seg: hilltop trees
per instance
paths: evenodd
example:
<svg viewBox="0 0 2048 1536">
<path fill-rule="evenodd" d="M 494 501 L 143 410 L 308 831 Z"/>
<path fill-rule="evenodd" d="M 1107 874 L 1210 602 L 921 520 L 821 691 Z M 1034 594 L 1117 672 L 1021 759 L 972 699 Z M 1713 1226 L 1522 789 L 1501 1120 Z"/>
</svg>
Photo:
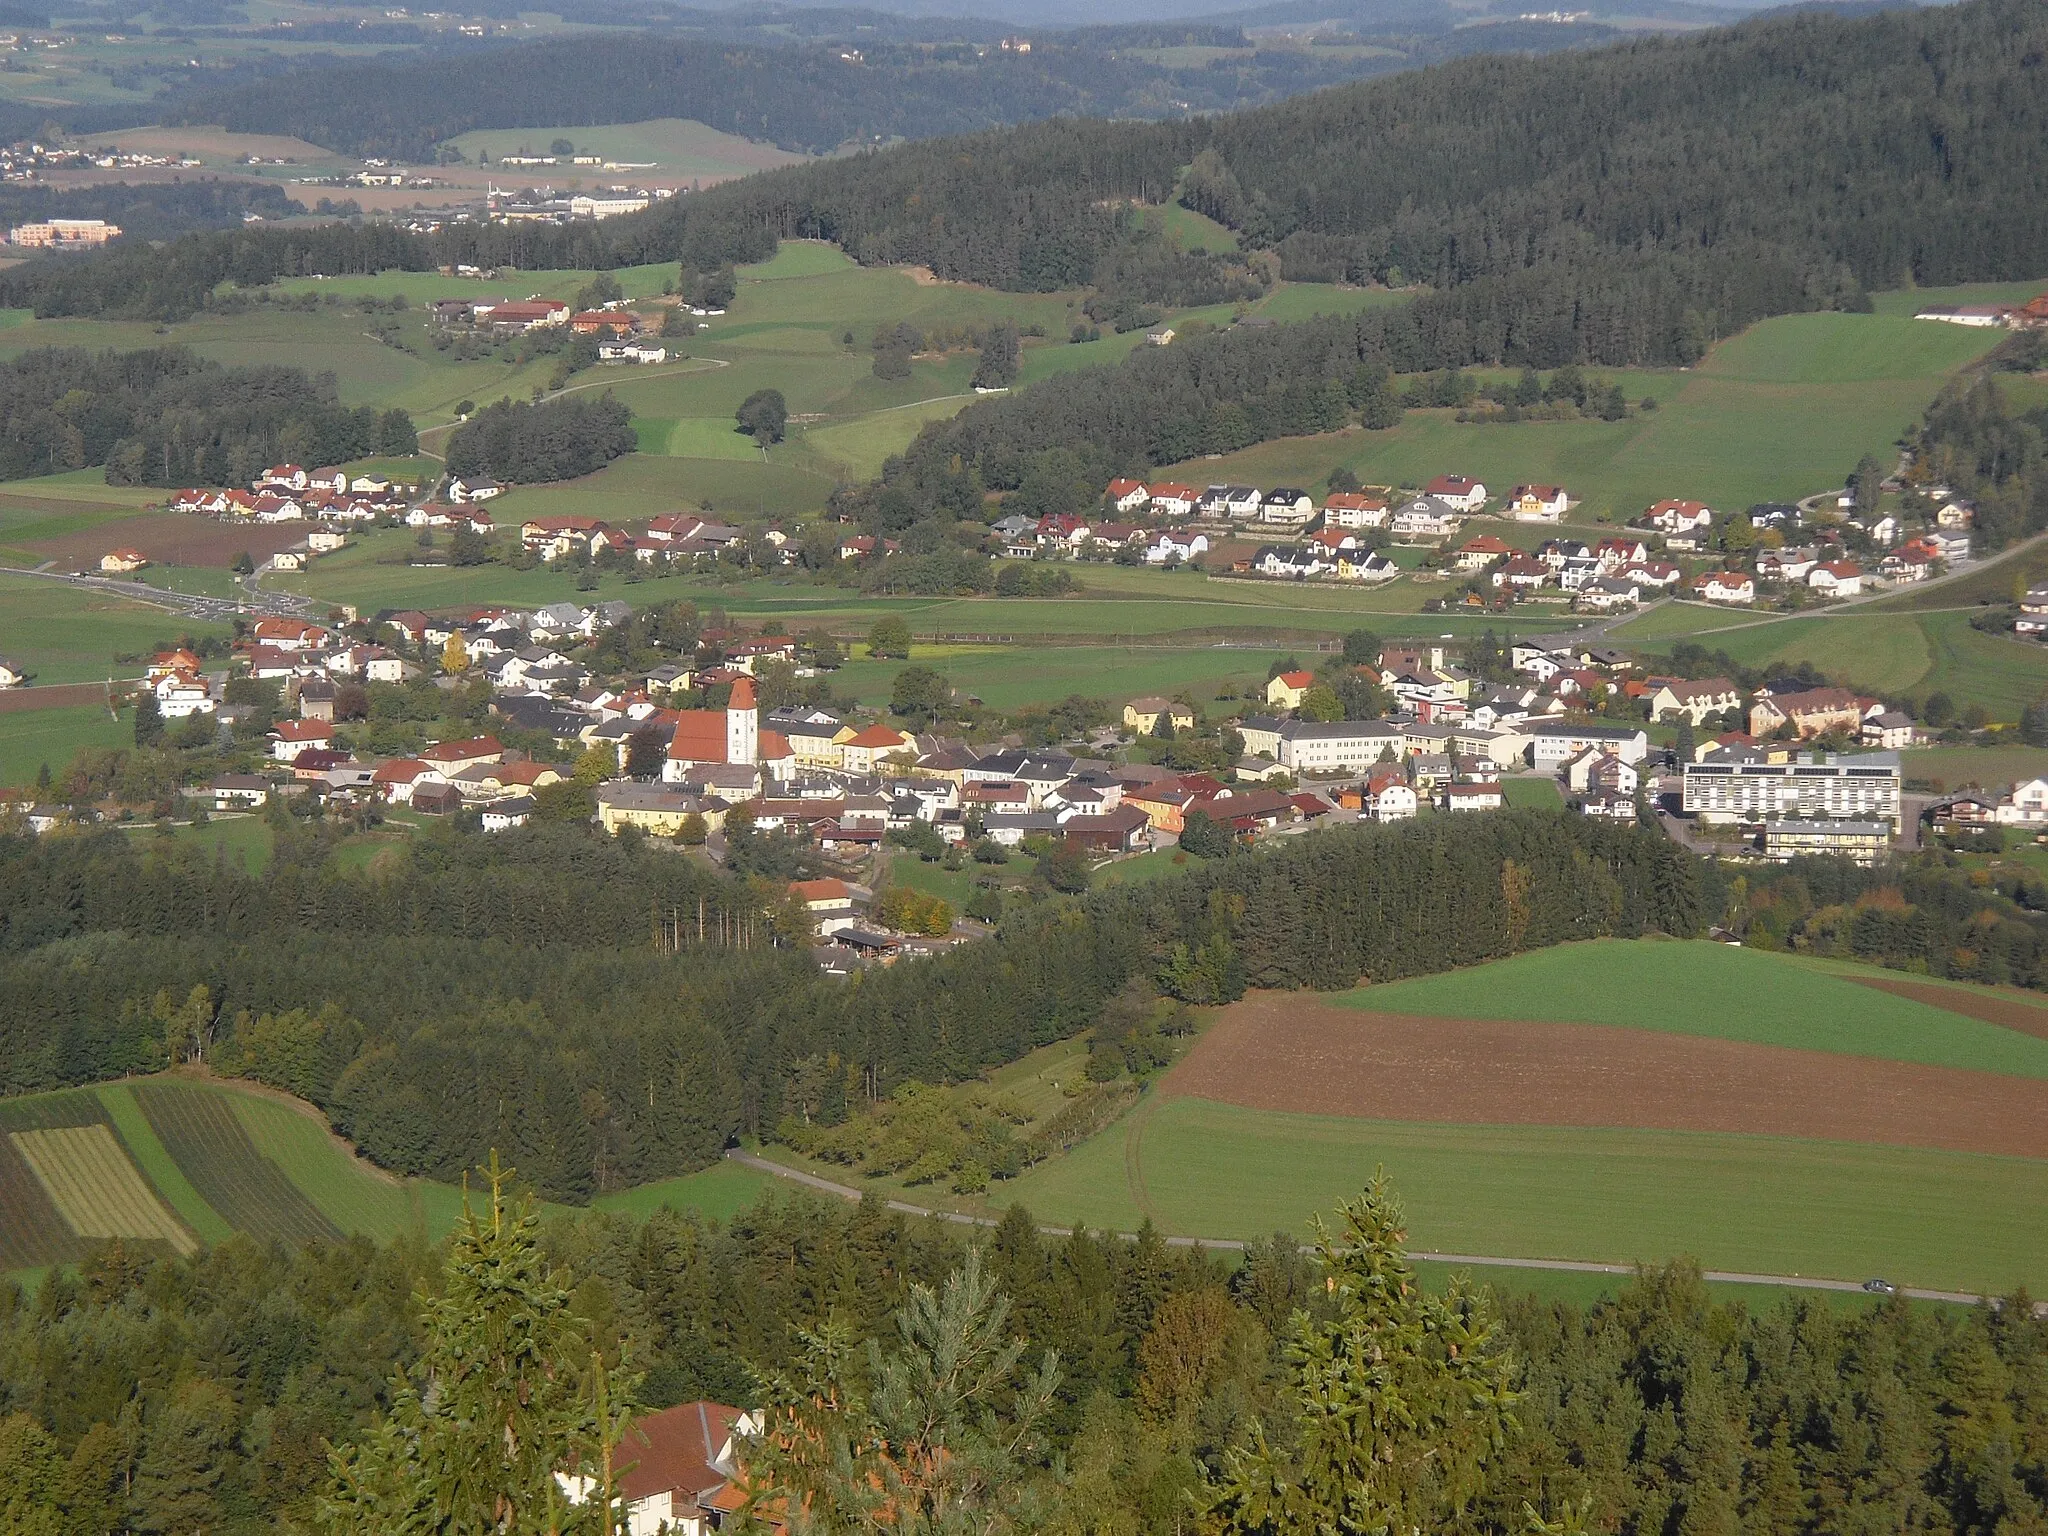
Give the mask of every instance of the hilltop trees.
<svg viewBox="0 0 2048 1536">
<path fill-rule="evenodd" d="M 502 399 L 471 417 L 449 437 L 446 469 L 451 476 L 488 476 L 510 484 L 557 481 L 589 474 L 637 446 L 628 408 L 606 392 L 595 400 L 577 394 L 528 403 Z"/>
</svg>

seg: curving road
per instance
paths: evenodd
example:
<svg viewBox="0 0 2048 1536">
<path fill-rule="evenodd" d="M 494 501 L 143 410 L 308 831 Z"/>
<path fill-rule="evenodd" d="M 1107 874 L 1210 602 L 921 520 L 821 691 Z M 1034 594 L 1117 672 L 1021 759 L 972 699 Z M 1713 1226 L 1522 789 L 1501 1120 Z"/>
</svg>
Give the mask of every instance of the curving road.
<svg viewBox="0 0 2048 1536">
<path fill-rule="evenodd" d="M 1417 1251 L 1409 1253 L 1413 1260 L 1469 1267 L 1527 1269 L 1630 1277 L 1636 1273 L 1635 1265 Z M 1862 1283 L 1831 1278 L 1705 1270 L 1705 1280 L 1728 1284 L 1757 1285 L 1823 1291 L 1861 1293 Z M 739 1164 L 846 1200 L 859 1201 L 864 1193 L 851 1186 L 785 1166 L 740 1149 L 730 1149 L 725 1157 Z M 884 1202 L 886 1209 L 908 1215 L 933 1218 L 953 1224 L 986 1228 L 997 1225 L 996 1219 L 923 1207 L 891 1198 Z M 1974 1305 L 1985 1298 L 1973 1293 L 1899 1286 L 1899 1293 L 1912 1299 Z M 1236 1251 L 1246 1246 L 1241 1240 L 1169 1236 L 1164 1240 L 1171 1246 Z M 1060 1237 L 1068 1236 L 1072 1229 L 1055 1225 L 1040 1225 L 1041 1234 Z M 2048 1318 L 2048 1301 L 2036 1303 L 2035 1314 Z M 1123 1238 L 1135 1238 L 1134 1233 L 1119 1233 Z"/>
</svg>

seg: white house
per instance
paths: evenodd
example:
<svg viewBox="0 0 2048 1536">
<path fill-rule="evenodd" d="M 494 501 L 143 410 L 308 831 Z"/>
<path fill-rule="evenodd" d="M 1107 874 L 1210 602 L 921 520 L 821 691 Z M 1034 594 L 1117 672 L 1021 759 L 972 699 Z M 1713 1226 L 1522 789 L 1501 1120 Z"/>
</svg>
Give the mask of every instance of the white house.
<svg viewBox="0 0 2048 1536">
<path fill-rule="evenodd" d="M 1719 571 L 1698 576 L 1692 584 L 1694 595 L 1705 601 L 1734 605 L 1749 605 L 1755 602 L 1754 579 L 1744 572 Z"/>
<path fill-rule="evenodd" d="M 1487 501 L 1487 491 L 1484 483 L 1463 475 L 1451 474 L 1436 477 L 1423 488 L 1424 496 L 1437 499 L 1465 514 L 1477 513 Z"/>
<path fill-rule="evenodd" d="M 1864 575 L 1859 565 L 1849 561 L 1832 561 L 1816 565 L 1808 575 L 1807 584 L 1810 589 L 1822 595 L 1843 598 L 1861 594 Z"/>
<path fill-rule="evenodd" d="M 1557 522 L 1568 508 L 1568 497 L 1564 488 L 1557 486 L 1531 485 L 1517 485 L 1511 494 L 1506 509 L 1508 515 L 1518 521 Z"/>
</svg>

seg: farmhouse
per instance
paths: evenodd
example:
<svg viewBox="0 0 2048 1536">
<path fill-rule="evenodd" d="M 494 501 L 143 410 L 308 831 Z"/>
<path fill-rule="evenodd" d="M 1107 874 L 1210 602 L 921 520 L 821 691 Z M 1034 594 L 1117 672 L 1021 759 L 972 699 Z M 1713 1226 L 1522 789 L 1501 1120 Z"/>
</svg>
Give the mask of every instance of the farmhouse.
<svg viewBox="0 0 2048 1536">
<path fill-rule="evenodd" d="M 139 570 L 150 564 L 147 556 L 134 548 L 125 546 L 111 551 L 102 557 L 100 564 L 101 572 L 111 574 L 128 574 Z"/>
</svg>

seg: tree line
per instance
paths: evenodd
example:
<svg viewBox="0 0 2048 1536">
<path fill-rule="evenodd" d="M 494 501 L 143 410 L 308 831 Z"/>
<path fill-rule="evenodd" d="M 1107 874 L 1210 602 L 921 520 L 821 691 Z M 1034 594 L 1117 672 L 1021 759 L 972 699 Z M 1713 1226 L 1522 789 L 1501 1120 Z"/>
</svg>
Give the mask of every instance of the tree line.
<svg viewBox="0 0 2048 1536">
<path fill-rule="evenodd" d="M 2048 471 L 2044 471 L 2044 439 L 2048 439 L 2048 407 L 2013 410 L 1994 372 L 1949 385 L 1927 409 L 1923 421 L 1909 439 L 1915 480 L 1928 484 L 1943 483 L 1975 502 L 1974 539 L 1980 551 L 1996 550 L 2048 528 Z"/>
<path fill-rule="evenodd" d="M 773 1134 L 800 1063 L 836 1059 L 852 1094 L 879 1099 L 908 1081 L 956 1082 L 1090 1028 L 1129 982 L 1187 1003 L 1229 1002 L 1248 986 L 1332 988 L 1445 968 L 1575 937 L 1698 930 L 1704 920 L 1695 861 L 1658 835 L 1561 815 L 1519 814 L 1318 836 L 1153 885 L 1008 903 L 996 939 L 843 986 L 821 978 L 803 950 L 809 923 L 778 882 L 718 876 L 668 851 L 546 826 L 485 839 L 445 832 L 420 838 L 399 869 L 372 875 L 332 868 L 318 843 L 287 840 L 261 875 L 206 860 L 179 844 L 139 849 L 117 834 L 5 841 L 0 878 L 0 1092 L 23 1092 L 107 1078 L 195 1057 L 308 1097 L 380 1164 L 449 1179 L 499 1147 L 550 1197 L 571 1200 L 704 1166 L 737 1131 Z M 205 1029 L 166 1028 L 197 987 Z"/>
<path fill-rule="evenodd" d="M 333 377 L 277 365 L 223 366 L 176 347 L 93 354 L 78 348 L 39 348 L 0 365 L 0 478 L 13 479 L 103 465 L 110 484 L 167 486 L 247 484 L 268 465 L 289 461 L 325 465 L 385 453 L 412 453 L 418 442 L 408 413 L 339 405 Z"/>
<path fill-rule="evenodd" d="M 0 1511 L 23 1536 L 138 1536 L 177 1531 L 607 1530 L 564 1506 L 553 1474 L 567 1463 L 613 1479 L 641 1457 L 620 1426 L 634 1413 L 707 1398 L 765 1412 L 773 1431 L 751 1448 L 740 1492 L 760 1512 L 788 1511 L 801 1530 L 920 1531 L 936 1508 L 993 1536 L 1329 1529 L 1422 1529 L 1454 1535 L 1672 1531 L 1834 1536 L 1847 1529 L 2011 1536 L 2048 1520 L 2037 1447 L 2048 1431 L 2048 1328 L 2020 1293 L 1999 1308 L 1923 1308 L 1899 1298 L 1849 1310 L 1798 1294 L 1757 1306 L 1715 1301 L 1692 1263 L 1643 1270 L 1589 1306 L 1453 1283 L 1425 1286 L 1407 1255 L 1402 1208 L 1384 1179 L 1341 1208 L 1306 1254 L 1291 1231 L 1251 1242 L 1239 1264 L 1141 1232 L 1044 1234 L 1021 1207 L 975 1238 L 865 1203 L 765 1198 L 725 1225 L 674 1212 L 535 1221 L 494 1166 L 488 1192 L 440 1250 L 415 1239 L 260 1247 L 240 1237 L 185 1259 L 110 1242 L 30 1294 L 0 1285 Z"/>
</svg>

